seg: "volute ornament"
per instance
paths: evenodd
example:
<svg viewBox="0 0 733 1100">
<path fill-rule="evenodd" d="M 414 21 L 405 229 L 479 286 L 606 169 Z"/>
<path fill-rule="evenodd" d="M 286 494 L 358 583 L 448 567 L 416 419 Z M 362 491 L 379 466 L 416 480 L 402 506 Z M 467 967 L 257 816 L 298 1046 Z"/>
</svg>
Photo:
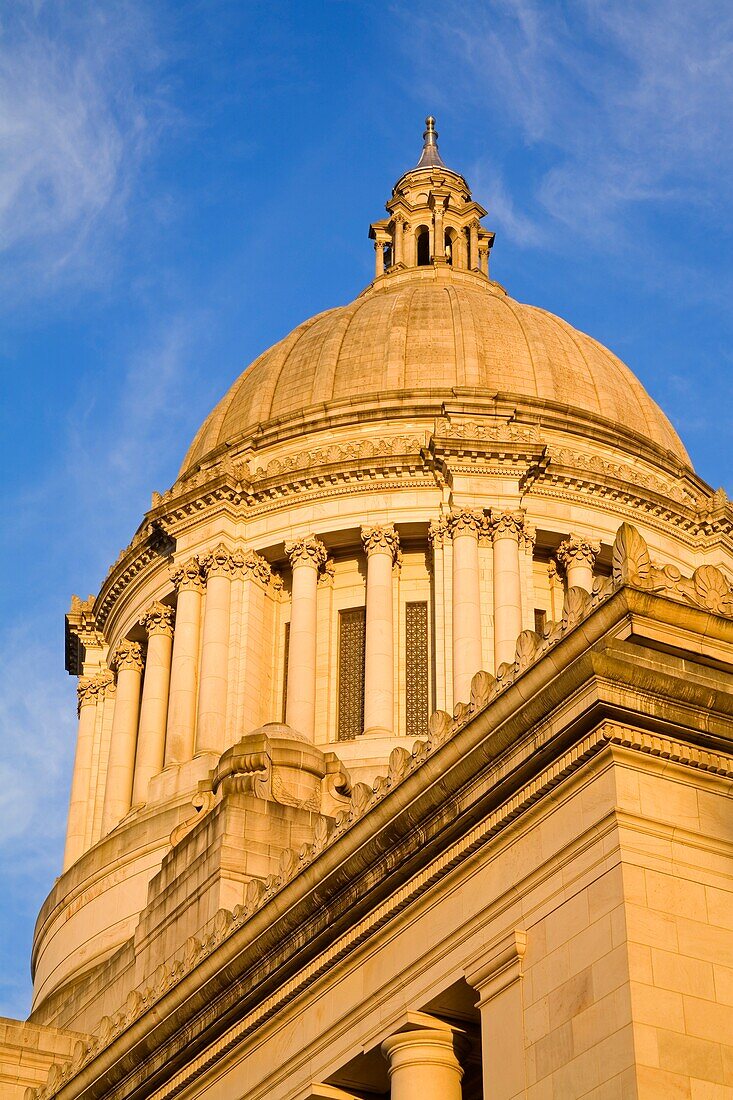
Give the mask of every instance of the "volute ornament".
<svg viewBox="0 0 733 1100">
<path fill-rule="evenodd" d="M 511 537 L 519 541 L 524 529 L 524 513 L 520 511 L 511 511 L 507 510 L 499 512 L 491 511 L 490 529 L 494 539 Z"/>
<path fill-rule="evenodd" d="M 203 591 L 205 583 L 198 555 L 193 555 L 191 558 L 173 568 L 170 572 L 170 579 L 178 591 Z"/>
<path fill-rule="evenodd" d="M 306 535 L 285 544 L 285 552 L 289 559 L 292 567 L 309 566 L 319 570 L 326 564 L 326 550 L 324 544 L 313 535 Z"/>
<path fill-rule="evenodd" d="M 241 564 L 242 560 L 241 556 L 234 552 L 222 542 L 218 544 L 216 548 L 205 555 L 201 561 L 201 568 L 207 580 L 213 577 L 221 577 L 232 578 Z"/>
<path fill-rule="evenodd" d="M 174 609 L 156 600 L 148 610 L 139 620 L 139 624 L 145 628 L 149 637 L 155 634 L 161 634 L 172 638 L 175 613 Z"/>
<path fill-rule="evenodd" d="M 399 551 L 399 538 L 393 525 L 378 525 L 371 527 L 361 527 L 361 537 L 365 552 L 369 556 L 374 553 L 385 553 L 390 555 L 395 562 Z"/>
<path fill-rule="evenodd" d="M 143 658 L 143 652 L 141 644 L 133 641 L 123 640 L 118 645 L 115 650 L 111 663 L 113 669 L 118 673 L 124 670 L 130 670 L 142 673 L 144 665 Z"/>
<path fill-rule="evenodd" d="M 476 537 L 485 529 L 486 523 L 486 517 L 482 511 L 470 509 L 460 509 L 451 513 L 449 522 L 451 534 L 453 538 L 459 537 L 465 535 L 475 535 Z"/>
<path fill-rule="evenodd" d="M 572 564 L 583 564 L 592 568 L 600 551 L 600 542 L 588 539 L 575 533 L 570 533 L 566 540 L 560 543 L 556 555 L 558 561 L 566 568 Z"/>
</svg>

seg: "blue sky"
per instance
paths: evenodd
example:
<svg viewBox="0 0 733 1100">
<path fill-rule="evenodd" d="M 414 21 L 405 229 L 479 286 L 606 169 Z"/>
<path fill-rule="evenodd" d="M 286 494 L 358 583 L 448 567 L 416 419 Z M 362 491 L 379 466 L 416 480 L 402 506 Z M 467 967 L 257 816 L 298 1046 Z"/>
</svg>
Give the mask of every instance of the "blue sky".
<svg viewBox="0 0 733 1100">
<path fill-rule="evenodd" d="M 676 424 L 702 477 L 732 494 L 733 240 L 733 7 L 716 0 L 567 0 L 247 2 L 243 0 L 5 0 L 0 3 L 0 330 L 2 485 L 0 659 L 0 872 L 4 901 L 0 918 L 0 1014 L 23 1016 L 29 1011 L 29 957 L 34 918 L 59 869 L 75 730 L 75 685 L 63 670 L 63 618 L 72 592 L 95 592 L 111 561 L 128 541 L 155 491 L 167 488 L 200 421 L 248 361 L 306 317 L 354 297 L 372 277 L 373 259 L 367 224 L 380 216 L 394 180 L 418 158 L 425 113 L 437 115 L 443 159 L 466 175 L 497 234 L 492 273 L 515 298 L 548 308 L 601 340 L 627 361 Z"/>
</svg>

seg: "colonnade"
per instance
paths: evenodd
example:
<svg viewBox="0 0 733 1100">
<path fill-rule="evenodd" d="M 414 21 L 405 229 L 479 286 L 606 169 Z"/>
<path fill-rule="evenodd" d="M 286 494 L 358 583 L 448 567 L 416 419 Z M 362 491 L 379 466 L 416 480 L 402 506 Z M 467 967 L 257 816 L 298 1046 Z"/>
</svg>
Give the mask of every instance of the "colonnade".
<svg viewBox="0 0 733 1100">
<path fill-rule="evenodd" d="M 68 827 L 66 865 L 72 863 L 90 844 L 88 820 L 95 755 L 100 768 L 98 704 L 116 677 L 116 693 L 107 760 L 100 835 L 106 835 L 133 807 L 145 804 L 151 779 L 165 768 L 185 763 L 198 754 L 222 754 L 235 728 L 238 734 L 269 718 L 269 701 L 256 689 L 257 713 L 246 711 L 231 720 L 232 647 L 251 645 L 261 649 L 262 637 L 237 620 L 238 637 L 233 635 L 234 608 L 253 607 L 234 587 L 255 581 L 262 592 L 283 584 L 260 555 L 221 544 L 201 558 L 194 556 L 178 564 L 170 575 L 177 594 L 176 609 L 156 600 L 139 620 L 146 642 L 124 639 L 110 657 L 109 670 L 79 682 L 79 726 Z M 521 551 L 531 547 L 534 536 L 521 511 L 486 512 L 461 508 L 430 526 L 432 544 L 451 542 L 451 610 L 436 608 L 436 645 L 451 646 L 453 701 L 468 701 L 472 676 L 486 665 L 482 632 L 482 605 L 487 604 L 480 571 L 479 546 L 491 543 L 493 556 L 493 641 L 495 666 L 514 660 L 516 640 L 523 626 Z M 360 537 L 367 558 L 364 711 L 364 735 L 389 736 L 395 735 L 393 584 L 393 566 L 399 555 L 399 538 L 393 524 L 363 526 Z M 318 577 L 326 562 L 326 548 L 312 533 L 285 544 L 292 575 L 285 722 L 301 734 L 314 741 L 316 724 L 317 624 Z M 567 576 L 567 585 L 591 589 L 598 544 L 572 533 L 560 545 L 556 555 Z M 451 619 L 452 640 L 438 628 Z"/>
</svg>

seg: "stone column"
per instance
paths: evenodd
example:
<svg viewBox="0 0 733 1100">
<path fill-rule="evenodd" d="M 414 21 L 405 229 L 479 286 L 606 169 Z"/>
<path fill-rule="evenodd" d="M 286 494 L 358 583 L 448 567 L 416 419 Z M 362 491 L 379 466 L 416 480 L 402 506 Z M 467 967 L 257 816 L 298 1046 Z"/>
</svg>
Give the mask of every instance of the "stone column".
<svg viewBox="0 0 733 1100">
<path fill-rule="evenodd" d="M 285 550 L 292 567 L 291 609 L 287 679 L 286 724 L 312 741 L 315 737 L 316 640 L 318 572 L 326 562 L 325 546 L 312 534 L 285 544 Z"/>
<path fill-rule="evenodd" d="M 506 511 L 496 514 L 492 513 L 491 528 L 493 537 L 494 557 L 493 575 L 494 582 L 495 659 L 497 668 L 503 663 L 513 663 L 515 656 L 517 639 L 522 630 L 521 592 L 519 550 L 519 540 L 523 525 L 523 513 Z"/>
<path fill-rule="evenodd" d="M 478 537 L 486 519 L 481 512 L 465 509 L 451 514 L 450 522 L 453 550 L 452 574 L 453 580 L 452 607 L 453 637 L 453 694 L 454 704 L 469 701 L 472 677 L 482 666 L 480 591 L 479 574 Z"/>
<path fill-rule="evenodd" d="M 433 255 L 435 260 L 443 260 L 445 256 L 444 223 L 444 211 L 442 199 L 435 200 L 433 211 L 434 217 L 434 234 Z"/>
<path fill-rule="evenodd" d="M 485 954 L 473 959 L 466 968 L 466 979 L 479 995 L 478 1005 L 481 1017 L 483 1089 L 485 1097 L 495 1100 L 510 1100 L 525 1095 L 526 1086 L 524 1021 L 521 982 L 522 962 L 526 949 L 526 932 L 515 930 L 508 935 Z"/>
<path fill-rule="evenodd" d="M 172 608 L 156 601 L 139 621 L 146 630 L 148 638 L 146 656 L 132 798 L 132 804 L 136 806 L 146 804 L 149 781 L 162 770 L 164 765 L 166 727 L 171 669 L 174 612 Z"/>
<path fill-rule="evenodd" d="M 130 810 L 132 793 L 140 704 L 140 692 L 143 667 L 142 646 L 138 643 L 125 640 L 118 645 L 111 664 L 118 675 L 105 789 L 102 828 L 102 835 L 107 835 Z"/>
<path fill-rule="evenodd" d="M 478 236 L 479 221 L 472 221 L 469 227 L 469 252 L 470 250 L 469 263 L 470 269 L 475 270 L 479 270 Z"/>
<path fill-rule="evenodd" d="M 463 1072 L 455 1052 L 453 1032 L 448 1028 L 420 1029 L 395 1034 L 382 1043 L 381 1050 L 389 1062 L 390 1100 L 462 1100 L 461 1083 Z M 485 1092 L 486 1097 L 493 1097 L 493 1092 Z"/>
<path fill-rule="evenodd" d="M 230 629 L 231 582 L 239 563 L 228 547 L 221 543 L 203 558 L 201 565 L 206 581 L 206 596 L 201 648 L 201 664 L 195 745 L 196 754 L 210 752 L 221 754 L 226 748 L 225 737 Z"/>
<path fill-rule="evenodd" d="M 485 241 L 478 244 L 479 254 L 479 262 L 478 267 L 481 272 L 488 277 L 489 272 L 488 265 L 488 253 L 489 255 L 488 245 Z"/>
<path fill-rule="evenodd" d="M 383 242 L 377 240 L 374 242 L 375 256 L 375 279 L 384 273 L 384 247 Z"/>
<path fill-rule="evenodd" d="M 395 671 L 394 650 L 393 597 L 392 575 L 394 562 L 399 546 L 398 537 L 393 525 L 362 527 L 361 536 L 367 558 L 364 718 L 364 734 L 391 736 L 394 731 L 394 675 Z"/>
<path fill-rule="evenodd" d="M 406 267 L 413 267 L 417 265 L 416 246 L 416 241 L 414 227 L 405 222 L 404 229 L 403 256 Z"/>
<path fill-rule="evenodd" d="M 401 217 L 394 218 L 393 259 L 393 265 L 401 264 L 403 260 L 403 236 L 404 222 Z"/>
<path fill-rule="evenodd" d="M 436 709 L 452 712 L 453 708 L 452 691 L 452 648 L 451 643 L 452 631 L 450 581 L 452 554 L 452 544 L 449 534 L 449 525 L 445 518 L 441 517 L 429 523 L 428 538 L 432 548 L 432 565 L 434 596 L 433 606 L 435 641 L 435 651 Z"/>
<path fill-rule="evenodd" d="M 198 557 L 194 556 L 172 571 L 171 577 L 178 592 L 175 629 L 173 643 L 169 699 L 165 745 L 165 766 L 183 763 L 193 758 L 199 664 L 201 605 L 204 582 Z"/>
<path fill-rule="evenodd" d="M 559 546 L 556 555 L 557 559 L 564 568 L 566 573 L 567 587 L 579 587 L 591 593 L 593 585 L 593 569 L 596 558 L 600 551 L 600 543 L 586 539 L 572 532 Z"/>
<path fill-rule="evenodd" d="M 80 677 L 77 688 L 79 721 L 71 789 L 63 867 L 64 871 L 82 855 L 86 847 L 86 837 L 90 818 L 94 812 L 94 792 L 92 788 L 92 775 L 98 699 L 113 679 L 111 672 L 105 672 L 92 677 Z"/>
</svg>

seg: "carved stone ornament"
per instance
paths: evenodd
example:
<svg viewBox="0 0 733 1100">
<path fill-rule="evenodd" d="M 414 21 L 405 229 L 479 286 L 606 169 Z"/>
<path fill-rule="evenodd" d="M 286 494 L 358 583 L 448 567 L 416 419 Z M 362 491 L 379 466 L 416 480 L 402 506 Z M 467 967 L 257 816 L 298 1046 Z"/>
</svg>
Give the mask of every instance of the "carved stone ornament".
<svg viewBox="0 0 733 1100">
<path fill-rule="evenodd" d="M 566 569 L 571 565 L 586 565 L 592 568 L 600 551 L 600 542 L 588 539 L 575 533 L 570 533 L 568 537 L 559 545 L 556 556 L 558 560 Z"/>
<path fill-rule="evenodd" d="M 325 565 L 326 557 L 326 549 L 322 542 L 313 535 L 307 535 L 285 544 L 285 552 L 289 559 L 292 568 L 303 566 L 310 566 L 316 569 L 320 569 Z"/>
<path fill-rule="evenodd" d="M 170 573 L 171 580 L 178 591 L 203 591 L 204 585 L 204 580 L 198 555 L 194 555 L 186 561 L 172 569 Z"/>
<path fill-rule="evenodd" d="M 447 520 L 443 517 L 430 521 L 428 532 L 428 537 L 434 547 L 442 547 L 449 532 L 449 525 Z"/>
<path fill-rule="evenodd" d="M 245 552 L 241 558 L 241 563 L 239 567 L 244 576 L 258 581 L 265 586 L 269 583 L 272 575 L 272 571 L 270 565 L 262 556 L 251 550 Z"/>
<path fill-rule="evenodd" d="M 139 619 L 139 623 L 145 628 L 149 637 L 158 633 L 169 637 L 173 637 L 173 626 L 175 615 L 174 609 L 156 600 L 144 615 Z"/>
<path fill-rule="evenodd" d="M 393 525 L 378 525 L 373 527 L 362 527 L 361 536 L 365 552 L 369 556 L 374 553 L 386 553 L 392 557 L 393 562 L 397 560 L 399 549 L 399 538 Z"/>
<path fill-rule="evenodd" d="M 494 512 L 492 509 L 490 524 L 490 528 L 494 539 L 501 538 L 513 538 L 519 541 L 524 529 L 524 513 L 520 511 L 514 512 L 510 511 Z"/>
<path fill-rule="evenodd" d="M 522 530 L 519 539 L 520 548 L 529 554 L 533 553 L 536 540 L 536 530 L 525 518 Z"/>
<path fill-rule="evenodd" d="M 703 565 L 695 570 L 691 578 L 684 578 L 676 566 L 669 564 L 660 567 L 652 563 L 646 542 L 636 528 L 624 522 L 619 529 L 614 543 L 612 556 L 614 585 L 625 584 L 684 602 L 722 616 L 733 617 L 733 589 L 722 571 L 711 565 Z"/>
<path fill-rule="evenodd" d="M 240 555 L 233 551 L 222 542 L 204 556 L 201 562 L 201 568 L 207 580 L 212 577 L 221 577 L 232 578 L 241 566 L 242 559 Z"/>
<path fill-rule="evenodd" d="M 486 519 L 484 513 L 478 510 L 466 509 L 462 509 L 451 512 L 450 521 L 450 530 L 453 538 L 465 535 L 474 535 L 477 537 L 485 529 Z"/>
<path fill-rule="evenodd" d="M 144 664 L 143 659 L 143 652 L 141 644 L 133 641 L 123 640 L 118 645 L 115 650 L 111 663 L 112 668 L 118 673 L 129 670 L 142 673 Z"/>
<path fill-rule="evenodd" d="M 89 704 L 96 704 L 100 695 L 105 695 L 110 687 L 114 685 L 114 675 L 109 671 L 105 671 L 92 677 L 80 677 L 77 686 L 77 696 L 79 709 L 83 706 Z"/>
</svg>

